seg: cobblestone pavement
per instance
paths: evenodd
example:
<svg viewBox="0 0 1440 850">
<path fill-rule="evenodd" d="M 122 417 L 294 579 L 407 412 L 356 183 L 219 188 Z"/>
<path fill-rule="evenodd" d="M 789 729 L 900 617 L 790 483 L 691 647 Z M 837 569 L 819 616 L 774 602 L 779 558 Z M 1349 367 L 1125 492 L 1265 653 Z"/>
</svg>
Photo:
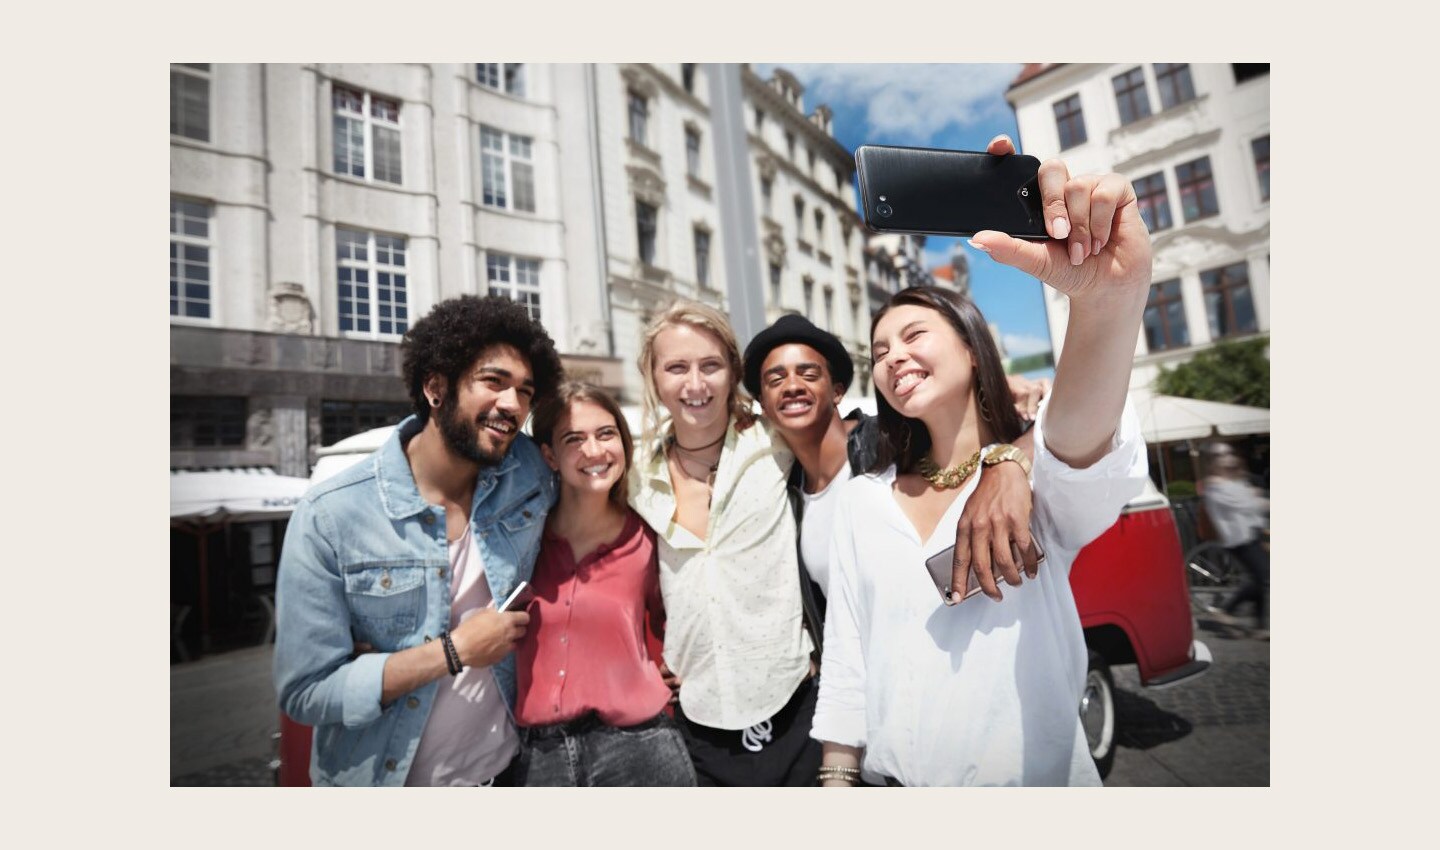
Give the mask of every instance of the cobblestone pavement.
<svg viewBox="0 0 1440 850">
<path fill-rule="evenodd" d="M 1106 786 L 1268 786 L 1270 782 L 1269 644 L 1201 616 L 1195 636 L 1206 643 L 1215 659 L 1210 669 L 1199 678 L 1159 691 L 1141 688 L 1134 665 L 1114 668 L 1119 732 L 1117 754 Z M 271 646 L 229 652 L 172 668 L 171 709 L 171 785 L 176 786 L 260 786 L 273 784 L 271 736 L 278 724 L 271 678 Z"/>
<path fill-rule="evenodd" d="M 1141 688 L 1134 664 L 1112 669 L 1115 682 L 1119 730 L 1114 768 L 1104 782 L 1108 786 L 1269 786 L 1270 782 L 1270 686 L 1269 642 L 1255 639 L 1247 630 L 1228 627 L 1201 615 L 1195 635 L 1211 649 L 1213 664 L 1203 676 L 1160 691 Z"/>
</svg>

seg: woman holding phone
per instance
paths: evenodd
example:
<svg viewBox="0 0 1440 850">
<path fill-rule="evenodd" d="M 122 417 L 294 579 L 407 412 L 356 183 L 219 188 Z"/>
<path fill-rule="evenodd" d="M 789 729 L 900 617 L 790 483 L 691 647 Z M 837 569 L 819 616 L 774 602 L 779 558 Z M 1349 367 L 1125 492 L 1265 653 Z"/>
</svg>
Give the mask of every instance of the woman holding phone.
<svg viewBox="0 0 1440 850">
<path fill-rule="evenodd" d="M 545 459 L 559 477 L 559 500 L 549 514 L 532 581 L 535 594 L 528 631 L 517 647 L 517 697 L 514 716 L 524 742 L 516 777 L 517 786 L 671 786 L 696 784 L 695 772 L 676 724 L 664 711 L 672 693 L 646 646 L 646 620 L 657 637 L 662 633 L 664 614 L 660 602 L 654 533 L 627 504 L 627 474 L 633 454 L 633 440 L 616 400 L 592 384 L 569 382 L 534 413 L 533 432 Z"/>
<path fill-rule="evenodd" d="M 1027 243 L 993 231 L 976 233 L 971 245 L 1069 295 L 1069 321 L 1051 394 L 1034 425 L 1033 522 L 1014 542 L 1026 548 L 1032 535 L 1047 556 L 1043 570 L 1017 587 L 1005 586 L 999 601 L 978 597 L 947 607 L 924 563 L 948 545 L 948 529 L 991 462 L 1025 462 L 1006 446 L 1022 431 L 1009 401 L 998 352 L 977 308 L 930 287 L 902 290 L 873 318 L 871 335 L 882 449 L 868 473 L 848 481 L 837 506 L 832 539 L 831 591 L 825 629 L 826 663 L 812 735 L 825 745 L 820 781 L 834 787 L 866 782 L 907 785 L 1099 785 L 1077 712 L 1088 657 L 1067 575 L 1078 550 L 1112 524 L 1126 502 L 1143 488 L 1147 458 L 1135 416 L 1125 408 L 1132 356 L 1150 281 L 1150 243 L 1129 183 L 1117 175 L 1071 178 L 1062 163 L 1052 160 L 1039 170 L 1049 242 Z"/>
</svg>

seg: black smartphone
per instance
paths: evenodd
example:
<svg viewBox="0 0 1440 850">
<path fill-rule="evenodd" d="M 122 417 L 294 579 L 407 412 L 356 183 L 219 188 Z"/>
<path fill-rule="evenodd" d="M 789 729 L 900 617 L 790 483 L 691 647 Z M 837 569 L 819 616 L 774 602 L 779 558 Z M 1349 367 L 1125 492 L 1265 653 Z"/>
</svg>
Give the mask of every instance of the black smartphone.
<svg viewBox="0 0 1440 850">
<path fill-rule="evenodd" d="M 855 151 L 864 218 L 868 227 L 875 231 L 970 236 L 982 230 L 996 230 L 1017 238 L 1042 241 L 1049 238 L 1045 230 L 1038 180 L 1039 159 L 1017 154 L 1000 156 L 979 152 L 871 145 L 863 145 Z"/>
</svg>

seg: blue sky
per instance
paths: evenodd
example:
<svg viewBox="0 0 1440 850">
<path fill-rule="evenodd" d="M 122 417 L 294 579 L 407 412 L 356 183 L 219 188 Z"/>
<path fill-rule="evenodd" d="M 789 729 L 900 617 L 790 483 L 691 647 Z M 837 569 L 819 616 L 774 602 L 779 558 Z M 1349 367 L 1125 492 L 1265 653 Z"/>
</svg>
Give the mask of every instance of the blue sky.
<svg viewBox="0 0 1440 850">
<path fill-rule="evenodd" d="M 1002 94 L 1021 69 L 1019 64 L 781 64 L 804 84 L 807 113 L 823 102 L 834 111 L 834 136 L 850 151 L 865 143 L 876 143 L 981 151 L 994 135 L 1005 132 L 1019 143 L 1013 112 Z M 925 257 L 927 268 L 948 264 L 953 245 L 959 243 L 969 256 L 972 294 L 987 319 L 998 326 L 1009 355 L 1018 356 L 1051 349 L 1043 305 L 1042 284 L 1030 277 L 996 262 L 957 239 L 928 236 Z M 767 79 L 774 64 L 755 63 L 755 71 Z M 1052 375 L 1054 370 L 1043 370 L 1029 375 Z"/>
</svg>

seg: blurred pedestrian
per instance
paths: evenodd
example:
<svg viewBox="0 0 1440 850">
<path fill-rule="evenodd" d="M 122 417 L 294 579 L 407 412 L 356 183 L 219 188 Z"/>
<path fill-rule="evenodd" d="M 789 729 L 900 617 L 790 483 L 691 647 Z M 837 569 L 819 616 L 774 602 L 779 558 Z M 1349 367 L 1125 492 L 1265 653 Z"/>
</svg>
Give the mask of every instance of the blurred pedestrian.
<svg viewBox="0 0 1440 850">
<path fill-rule="evenodd" d="M 1219 608 L 1210 611 L 1224 622 L 1233 625 L 1235 612 L 1246 602 L 1255 602 L 1255 636 L 1268 639 L 1268 607 L 1269 553 L 1264 541 L 1269 503 L 1248 481 L 1243 461 L 1235 453 L 1222 453 L 1212 457 L 1203 493 L 1206 511 L 1219 541 L 1243 565 L 1242 583 Z"/>
</svg>

